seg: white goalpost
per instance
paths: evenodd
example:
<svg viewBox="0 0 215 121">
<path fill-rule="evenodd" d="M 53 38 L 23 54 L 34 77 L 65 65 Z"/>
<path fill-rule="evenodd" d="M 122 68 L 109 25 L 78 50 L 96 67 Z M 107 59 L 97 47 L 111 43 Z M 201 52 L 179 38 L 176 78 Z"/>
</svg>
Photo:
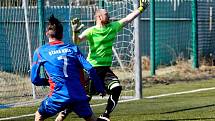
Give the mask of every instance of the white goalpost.
<svg viewBox="0 0 215 121">
<path fill-rule="evenodd" d="M 32 62 L 32 50 L 30 36 L 29 26 L 28 13 L 28 9 L 27 11 L 28 7 L 27 2 L 26 1 L 28 0 L 22 0 L 24 10 L 25 22 L 26 34 L 27 40 L 28 50 L 29 60 L 30 70 L 32 66 L 31 64 Z M 32 91 L 33 99 L 36 99 L 35 88 L 35 87 L 32 83 Z"/>
</svg>

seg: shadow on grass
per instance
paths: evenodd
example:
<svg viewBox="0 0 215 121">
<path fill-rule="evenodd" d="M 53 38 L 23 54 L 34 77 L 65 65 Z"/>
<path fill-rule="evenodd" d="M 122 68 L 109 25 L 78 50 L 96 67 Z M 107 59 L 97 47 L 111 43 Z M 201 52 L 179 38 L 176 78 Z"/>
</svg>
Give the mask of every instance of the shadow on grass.
<svg viewBox="0 0 215 121">
<path fill-rule="evenodd" d="M 215 120 L 215 117 L 211 117 L 213 118 L 186 118 L 182 119 L 184 118 L 176 119 L 172 120 L 174 119 L 167 119 L 159 120 L 161 119 L 157 120 L 153 119 L 154 120 L 145 120 L 148 121 L 179 121 L 194 120 Z M 161 113 L 159 114 L 166 114 L 180 112 L 192 110 L 204 108 L 211 107 L 215 106 L 215 104 L 212 104 L 208 105 L 195 107 L 184 109 L 183 109 L 172 111 Z"/>
<path fill-rule="evenodd" d="M 208 105 L 195 107 L 184 109 L 183 109 L 172 111 L 161 113 L 159 114 L 163 114 L 174 113 L 179 112 L 192 110 L 197 109 L 205 108 L 215 106 L 215 104 L 212 104 Z"/>
<path fill-rule="evenodd" d="M 157 119 L 147 120 L 143 120 L 146 121 L 185 121 L 198 120 L 198 121 L 201 120 L 203 121 L 208 120 L 215 120 L 215 116 L 214 118 L 192 118 L 178 119 L 173 119 L 175 120 L 169 119 L 164 119 L 160 120 L 162 119 L 156 120 Z"/>
<path fill-rule="evenodd" d="M 147 117 L 151 115 L 151 116 L 156 115 L 168 114 L 180 112 L 192 110 L 206 108 L 210 107 L 214 107 L 215 105 L 215 104 L 208 104 L 210 105 L 199 106 L 188 108 L 171 111 L 163 112 L 150 113 L 146 113 L 132 114 L 133 117 L 139 117 L 141 115 L 143 118 L 145 114 L 146 118 Z M 206 120 L 215 121 L 215 117 L 208 117 L 204 116 L 206 117 L 190 117 L 174 118 L 170 119 L 172 118 L 164 119 L 141 119 L 138 121 L 186 121 L 199 120 L 197 121 L 201 120 L 206 121 Z M 125 115 L 123 114 L 118 114 L 113 117 L 125 117 Z M 130 117 L 127 115 L 126 115 L 126 116 Z"/>
</svg>

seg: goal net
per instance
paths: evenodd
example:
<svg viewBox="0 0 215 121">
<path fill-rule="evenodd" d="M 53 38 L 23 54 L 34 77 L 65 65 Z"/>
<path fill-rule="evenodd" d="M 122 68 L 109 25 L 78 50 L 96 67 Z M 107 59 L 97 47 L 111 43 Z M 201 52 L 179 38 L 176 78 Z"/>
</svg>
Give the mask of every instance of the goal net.
<svg viewBox="0 0 215 121">
<path fill-rule="evenodd" d="M 123 99 L 134 98 L 135 93 L 134 90 L 135 83 L 134 78 L 134 36 L 133 32 L 134 28 L 133 23 L 131 23 L 124 27 L 122 31 L 118 33 L 116 40 L 114 42 L 114 47 L 112 48 L 113 52 L 113 56 L 112 69 L 114 73 L 118 76 L 120 81 L 123 86 L 123 91 L 120 99 Z M 110 19 L 111 21 L 115 21 L 119 20 L 127 15 L 133 11 L 133 2 L 130 0 L 107 0 L 102 3 L 98 3 L 101 1 L 95 1 L 95 3 L 92 3 L 87 6 L 81 6 L 81 9 L 77 7 L 70 6 L 70 15 L 71 19 L 74 17 L 78 17 L 85 26 L 84 29 L 85 29 L 94 25 L 95 25 L 95 10 L 102 7 L 106 9 L 109 13 Z M 88 46 L 87 42 L 85 43 L 81 43 L 80 47 L 85 56 L 87 56 L 88 52 Z M 103 4 L 100 7 L 99 4 Z"/>
<path fill-rule="evenodd" d="M 6 107 L 12 107 L 20 104 L 27 101 L 31 101 L 33 99 L 32 96 L 32 87 L 31 82 L 29 78 L 28 72 L 30 68 L 29 56 L 28 43 L 27 41 L 26 26 L 24 10 L 22 1 L 18 0 L 4 0 L 0 2 L 0 42 L 0 58 L 1 56 L 0 63 L 0 109 Z M 36 28 L 35 23 L 33 23 L 29 25 L 29 30 L 31 34 L 31 35 L 28 36 L 35 37 L 36 33 L 32 32 L 33 28 Z M 29 15 L 33 15 L 29 10 Z"/>
</svg>

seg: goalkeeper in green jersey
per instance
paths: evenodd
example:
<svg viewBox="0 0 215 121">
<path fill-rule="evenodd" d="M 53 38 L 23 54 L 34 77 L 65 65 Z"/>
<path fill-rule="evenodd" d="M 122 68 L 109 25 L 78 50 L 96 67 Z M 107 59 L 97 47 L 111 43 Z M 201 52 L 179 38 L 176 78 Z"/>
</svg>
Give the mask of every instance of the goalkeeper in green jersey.
<svg viewBox="0 0 215 121">
<path fill-rule="evenodd" d="M 80 24 L 78 19 L 73 19 L 72 24 L 73 36 L 73 40 L 75 44 L 79 44 L 79 43 L 84 41 L 87 40 L 89 45 L 89 51 L 87 59 L 93 66 L 96 70 L 96 71 L 99 76 L 104 82 L 104 86 L 106 90 L 109 95 L 109 97 L 106 108 L 103 114 L 96 120 L 98 121 L 110 121 L 109 116 L 110 118 L 110 113 L 113 111 L 117 104 L 122 88 L 119 81 L 117 76 L 114 74 L 110 68 L 112 63 L 112 56 L 113 54 L 112 49 L 113 43 L 116 37 L 118 32 L 127 24 L 133 20 L 145 10 L 149 4 L 148 2 L 143 2 L 142 6 L 139 7 L 139 8 L 120 20 L 114 22 L 110 22 L 109 17 L 107 10 L 103 9 L 98 9 L 95 14 L 96 24 L 96 25 L 87 29 L 82 33 L 80 35 L 78 34 L 83 25 Z"/>
<path fill-rule="evenodd" d="M 100 117 L 101 120 L 109 120 L 110 114 L 114 109 L 115 108 L 119 98 L 122 88 L 119 81 L 117 76 L 114 74 L 110 68 L 112 63 L 112 56 L 113 54 L 112 49 L 113 43 L 116 37 L 118 32 L 127 24 L 133 20 L 139 15 L 143 12 L 148 5 L 148 2 L 144 2 L 137 10 L 135 10 L 124 18 L 123 17 L 120 21 L 110 22 L 109 17 L 107 10 L 103 9 L 98 9 L 95 14 L 96 21 L 96 25 L 87 29 L 82 33 L 79 36 L 78 34 L 80 30 L 78 20 L 72 22 L 73 32 L 73 39 L 74 43 L 78 44 L 83 41 L 87 40 L 89 45 L 89 51 L 87 59 L 93 66 L 96 69 L 97 73 L 104 82 L 104 85 L 106 90 L 109 95 L 109 97 L 106 108 L 104 112 Z"/>
</svg>

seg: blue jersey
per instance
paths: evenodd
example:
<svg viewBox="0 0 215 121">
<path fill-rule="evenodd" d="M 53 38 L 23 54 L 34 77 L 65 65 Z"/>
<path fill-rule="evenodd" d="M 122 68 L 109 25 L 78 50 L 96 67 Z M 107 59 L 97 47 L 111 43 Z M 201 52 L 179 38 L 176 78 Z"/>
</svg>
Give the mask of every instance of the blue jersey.
<svg viewBox="0 0 215 121">
<path fill-rule="evenodd" d="M 85 100 L 87 99 L 85 91 L 83 87 L 80 82 L 80 69 L 83 68 L 94 82 L 96 88 L 98 92 L 102 93 L 104 92 L 104 88 L 102 85 L 102 80 L 101 82 L 98 76 L 97 78 L 96 72 L 89 62 L 87 61 L 81 53 L 77 46 L 70 44 L 64 44 L 63 42 L 59 41 L 54 41 L 42 46 L 36 50 L 33 57 L 33 61 L 31 73 L 31 77 L 32 83 L 38 86 L 42 86 L 49 85 L 50 87 L 50 92 L 49 96 L 53 101 L 60 102 L 68 102 L 81 100 Z M 46 72 L 49 78 L 48 80 L 45 79 L 40 77 L 40 66 L 44 66 Z"/>
</svg>

